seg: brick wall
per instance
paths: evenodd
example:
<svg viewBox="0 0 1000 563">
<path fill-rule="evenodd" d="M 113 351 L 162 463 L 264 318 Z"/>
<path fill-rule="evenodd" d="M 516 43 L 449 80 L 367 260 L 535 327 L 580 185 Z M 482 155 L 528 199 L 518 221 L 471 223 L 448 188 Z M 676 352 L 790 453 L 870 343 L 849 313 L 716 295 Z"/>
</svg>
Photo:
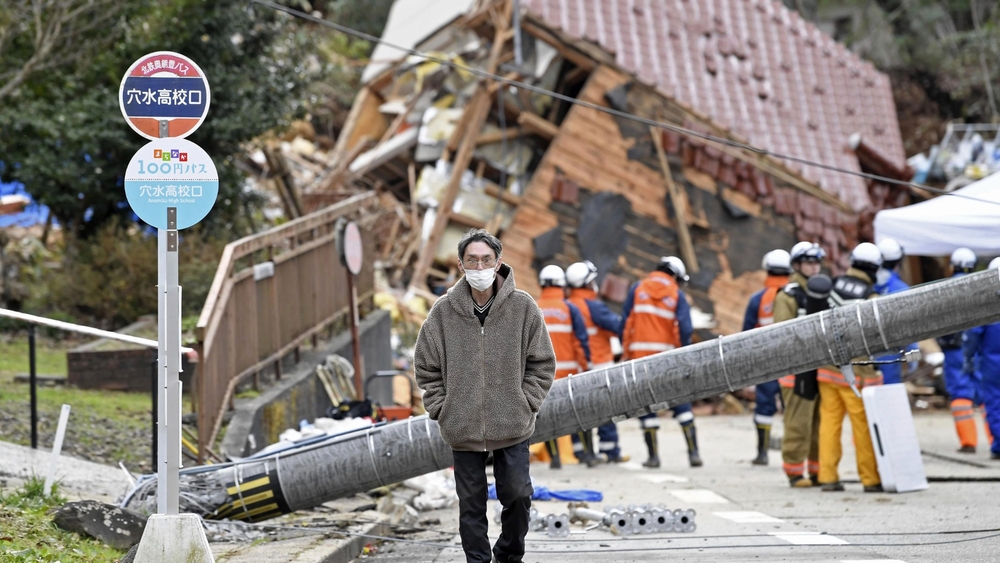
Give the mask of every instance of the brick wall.
<svg viewBox="0 0 1000 563">
<path fill-rule="evenodd" d="M 137 349 L 131 350 L 99 351 L 67 351 L 68 371 L 67 383 L 82 389 L 94 389 L 120 391 L 151 392 L 153 371 L 152 363 L 156 356 L 156 351 L 151 349 Z M 190 391 L 191 379 L 194 372 L 194 366 L 185 359 L 182 366 L 184 371 L 179 375 L 186 393 Z"/>
</svg>

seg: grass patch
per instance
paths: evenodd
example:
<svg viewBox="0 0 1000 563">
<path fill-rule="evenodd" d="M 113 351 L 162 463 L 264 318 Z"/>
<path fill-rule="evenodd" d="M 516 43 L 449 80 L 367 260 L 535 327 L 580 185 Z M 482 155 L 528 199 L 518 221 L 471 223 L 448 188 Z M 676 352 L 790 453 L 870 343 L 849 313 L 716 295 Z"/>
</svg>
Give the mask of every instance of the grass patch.
<svg viewBox="0 0 1000 563">
<path fill-rule="evenodd" d="M 19 334 L 11 338 L 0 338 L 0 383 L 6 383 L 11 382 L 16 374 L 29 372 L 29 353 L 28 338 L 26 334 Z M 63 376 L 67 376 L 67 366 L 66 351 L 80 343 L 71 341 L 54 341 L 42 338 L 36 338 L 36 370 L 38 374 Z"/>
<path fill-rule="evenodd" d="M 131 471 L 151 472 L 151 399 L 149 394 L 78 389 L 56 386 L 38 388 L 39 447 L 49 449 L 52 445 L 62 404 L 72 405 L 63 450 L 65 454 L 113 466 L 122 460 Z M 7 441 L 23 445 L 30 445 L 30 387 L 26 384 L 0 383 L 0 435 Z M 190 396 L 184 396 L 183 412 L 191 412 Z"/>
<path fill-rule="evenodd" d="M 96 540 L 82 537 L 74 533 L 62 530 L 55 526 L 48 512 L 67 502 L 58 492 L 58 483 L 53 485 L 53 495 L 44 497 L 44 480 L 33 476 L 20 488 L 9 492 L 0 490 L 0 563 L 71 562 L 97 562 L 106 563 L 119 560 L 125 552 L 107 546 Z"/>
</svg>

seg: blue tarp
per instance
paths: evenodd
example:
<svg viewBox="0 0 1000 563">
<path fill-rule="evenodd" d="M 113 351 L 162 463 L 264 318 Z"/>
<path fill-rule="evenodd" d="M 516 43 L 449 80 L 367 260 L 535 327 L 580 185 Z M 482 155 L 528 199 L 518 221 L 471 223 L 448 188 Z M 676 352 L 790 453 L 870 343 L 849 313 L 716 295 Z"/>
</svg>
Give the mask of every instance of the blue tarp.
<svg viewBox="0 0 1000 563">
<path fill-rule="evenodd" d="M 532 495 L 532 500 L 547 501 L 568 501 L 577 502 L 581 501 L 592 502 L 599 502 L 603 500 L 603 496 L 601 492 L 593 490 L 581 489 L 559 490 L 557 491 L 551 490 L 544 486 L 533 484 L 534 492 Z M 488 484 L 488 497 L 493 500 L 497 500 L 495 483 Z"/>
<path fill-rule="evenodd" d="M 0 228 L 4 228 L 13 226 L 26 227 L 38 224 L 43 224 L 47 219 L 49 212 L 49 207 L 35 203 L 33 198 L 24 190 L 24 186 L 19 183 L 0 183 L 0 196 L 5 195 L 24 195 L 33 201 L 21 213 L 6 215 L 0 215 Z"/>
</svg>

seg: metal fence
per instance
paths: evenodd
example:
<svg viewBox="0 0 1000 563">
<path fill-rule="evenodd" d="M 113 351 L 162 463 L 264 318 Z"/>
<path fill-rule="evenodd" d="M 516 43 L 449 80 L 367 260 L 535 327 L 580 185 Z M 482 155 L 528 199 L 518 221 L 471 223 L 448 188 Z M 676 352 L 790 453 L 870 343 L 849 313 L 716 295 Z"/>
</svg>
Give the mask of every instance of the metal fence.
<svg viewBox="0 0 1000 563">
<path fill-rule="evenodd" d="M 347 271 L 339 260 L 335 228 L 339 219 L 355 217 L 361 209 L 376 206 L 378 199 L 373 193 L 355 196 L 267 231 L 227 244 L 197 325 L 198 347 L 200 358 L 196 380 L 199 447 L 199 457 L 213 444 L 221 426 L 222 418 L 239 384 L 272 364 L 279 378 L 281 357 L 296 351 L 302 343 L 349 314 L 349 296 L 346 280 Z M 373 269 L 370 257 L 356 279 L 359 302 L 370 300 L 373 293 Z M 373 256 L 374 242 L 362 226 L 366 257 Z"/>
</svg>

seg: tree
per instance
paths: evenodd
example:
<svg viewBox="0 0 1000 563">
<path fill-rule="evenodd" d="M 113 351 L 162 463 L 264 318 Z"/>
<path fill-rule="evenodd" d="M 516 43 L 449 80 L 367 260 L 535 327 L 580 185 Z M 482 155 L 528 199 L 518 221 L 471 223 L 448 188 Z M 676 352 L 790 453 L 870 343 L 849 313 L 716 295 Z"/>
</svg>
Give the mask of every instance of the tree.
<svg viewBox="0 0 1000 563">
<path fill-rule="evenodd" d="M 124 3 L 113 0 L 11 0 L 0 11 L 0 61 L 4 61 L 4 68 L 0 68 L 0 100 L 15 93 L 22 83 L 34 74 L 53 70 L 79 60 L 92 50 L 107 45 L 113 37 L 103 33 L 103 28 L 111 24 L 122 11 Z"/>
<path fill-rule="evenodd" d="M 994 0 L 823 0 L 820 5 L 821 20 L 823 9 L 844 10 L 846 5 L 854 8 L 853 24 L 842 39 L 857 53 L 873 62 L 892 79 L 901 126 L 908 153 L 924 150 L 939 138 L 944 122 L 957 119 L 973 122 L 987 122 L 1000 118 L 1000 4 Z"/>
<path fill-rule="evenodd" d="M 25 78 L 16 96 L 10 96 L 0 110 L 0 180 L 22 182 L 37 201 L 47 205 L 71 237 L 86 238 L 113 217 L 133 217 L 124 197 L 123 175 L 130 158 L 146 141 L 135 135 L 121 117 L 117 101 L 119 81 L 130 63 L 147 52 L 162 50 L 178 51 L 194 59 L 205 71 L 212 89 L 212 105 L 204 125 L 189 138 L 213 156 L 220 173 L 220 194 L 215 208 L 204 224 L 208 230 L 245 232 L 248 206 L 256 200 L 243 187 L 244 173 L 237 167 L 237 156 L 253 139 L 284 126 L 306 110 L 307 85 L 323 76 L 326 66 L 308 53 L 309 36 L 299 33 L 289 17 L 236 0 L 175 0 L 155 3 L 121 3 L 129 6 L 103 33 L 115 39 L 110 48 L 90 51 L 91 55 L 68 62 L 63 72 L 35 73 Z"/>
</svg>

